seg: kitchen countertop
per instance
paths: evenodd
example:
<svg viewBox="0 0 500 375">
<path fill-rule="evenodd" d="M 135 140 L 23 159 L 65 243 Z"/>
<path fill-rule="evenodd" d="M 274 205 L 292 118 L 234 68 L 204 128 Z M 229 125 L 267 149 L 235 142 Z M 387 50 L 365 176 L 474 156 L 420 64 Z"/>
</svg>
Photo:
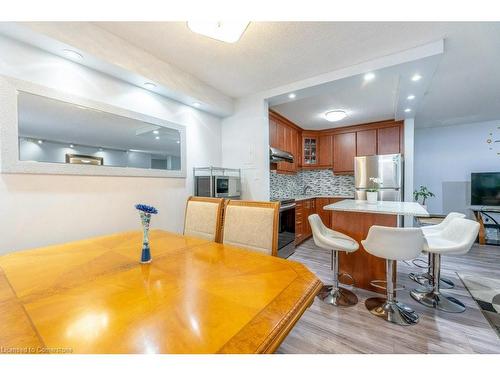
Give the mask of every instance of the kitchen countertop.
<svg viewBox="0 0 500 375">
<path fill-rule="evenodd" d="M 309 199 L 320 198 L 337 198 L 350 199 L 354 199 L 354 196 L 338 195 L 316 194 L 318 195 L 298 195 L 287 197 L 283 197 L 275 198 L 276 200 L 281 199 L 295 199 L 295 201 L 300 201 Z"/>
<path fill-rule="evenodd" d="M 393 215 L 415 216 L 428 217 L 429 213 L 419 203 L 413 202 L 399 202 L 379 201 L 375 204 L 370 204 L 365 200 L 358 200 L 347 199 L 328 205 L 323 208 L 326 210 L 339 211 L 371 213 Z"/>
</svg>

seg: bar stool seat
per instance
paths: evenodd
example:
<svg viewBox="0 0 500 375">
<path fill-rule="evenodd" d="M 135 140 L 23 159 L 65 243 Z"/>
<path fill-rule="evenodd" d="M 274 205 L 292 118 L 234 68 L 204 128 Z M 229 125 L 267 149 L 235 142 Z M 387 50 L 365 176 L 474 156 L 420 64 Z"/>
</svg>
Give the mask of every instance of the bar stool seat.
<svg viewBox="0 0 500 375">
<path fill-rule="evenodd" d="M 375 256 L 386 259 L 386 288 L 378 285 L 384 281 L 372 281 L 373 286 L 386 289 L 386 298 L 382 298 L 378 297 L 370 298 L 365 301 L 365 306 L 372 314 L 385 320 L 396 324 L 406 326 L 418 323 L 419 317 L 411 308 L 398 301 L 396 297 L 396 279 L 395 268 L 397 260 L 408 260 L 416 258 L 421 252 L 425 241 L 421 228 L 399 228 L 376 226 L 370 228 L 366 239 L 361 242 L 366 251 Z"/>
<path fill-rule="evenodd" d="M 314 242 L 318 247 L 331 251 L 331 268 L 333 271 L 333 284 L 324 286 L 317 296 L 326 303 L 337 306 L 354 306 L 358 301 L 357 296 L 349 290 L 339 286 L 339 275 L 338 252 L 343 251 L 349 253 L 356 251 L 359 247 L 358 242 L 346 235 L 328 228 L 324 225 L 318 214 L 312 214 L 308 218 L 312 230 Z"/>
<path fill-rule="evenodd" d="M 474 221 L 462 218 L 456 218 L 442 231 L 436 234 L 426 236 L 426 243 L 423 248 L 432 255 L 432 261 L 433 267 L 430 282 L 431 288 L 418 288 L 411 291 L 410 294 L 416 301 L 428 307 L 435 308 L 441 311 L 459 313 L 465 311 L 465 305 L 457 299 L 451 296 L 441 293 L 440 289 L 441 281 L 440 273 L 441 255 L 461 255 L 467 253 L 470 249 L 475 241 L 479 231 L 479 224 Z"/>
<path fill-rule="evenodd" d="M 425 266 L 421 266 L 416 262 L 419 261 L 425 263 L 423 260 L 419 259 L 414 260 L 413 263 L 416 266 L 420 268 L 426 268 L 428 271 L 419 273 L 413 272 L 409 273 L 409 278 L 414 281 L 423 286 L 430 287 L 431 271 L 433 268 L 433 263 L 432 265 L 433 258 L 431 253 L 428 253 L 428 260 Z M 454 212 L 450 212 L 444 219 L 443 221 L 436 225 L 432 225 L 426 226 L 421 227 L 424 236 L 435 235 L 441 233 L 454 219 L 459 218 L 465 218 L 465 215 L 462 213 Z M 450 289 L 454 287 L 454 283 L 449 279 L 441 277 L 441 288 Z"/>
</svg>

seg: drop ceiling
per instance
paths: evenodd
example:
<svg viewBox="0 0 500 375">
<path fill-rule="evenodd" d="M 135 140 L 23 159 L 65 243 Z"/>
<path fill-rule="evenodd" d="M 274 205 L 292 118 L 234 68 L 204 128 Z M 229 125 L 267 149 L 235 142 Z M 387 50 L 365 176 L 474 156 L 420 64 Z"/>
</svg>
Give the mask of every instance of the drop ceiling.
<svg viewBox="0 0 500 375">
<path fill-rule="evenodd" d="M 500 86 L 500 70 L 497 65 L 500 60 L 500 23 L 496 22 L 312 22 L 252 22 L 240 40 L 233 44 L 216 41 L 191 32 L 184 22 L 98 22 L 99 26 L 158 57 L 189 72 L 227 95 L 234 97 L 244 96 L 398 52 L 440 39 L 445 38 L 445 52 L 416 115 L 416 126 L 451 125 L 464 122 L 483 121 L 500 118 L 500 96 L 497 91 Z"/>
</svg>

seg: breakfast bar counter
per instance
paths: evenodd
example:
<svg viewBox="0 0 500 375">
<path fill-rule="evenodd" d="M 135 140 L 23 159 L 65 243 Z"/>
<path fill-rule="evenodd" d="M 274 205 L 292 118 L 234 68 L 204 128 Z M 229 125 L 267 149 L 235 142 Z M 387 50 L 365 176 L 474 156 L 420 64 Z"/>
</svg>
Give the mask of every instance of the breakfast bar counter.
<svg viewBox="0 0 500 375">
<path fill-rule="evenodd" d="M 384 259 L 376 257 L 366 252 L 361 243 L 361 240 L 365 239 L 371 226 L 375 225 L 397 227 L 398 225 L 398 216 L 415 216 L 424 217 L 429 216 L 428 212 L 419 204 L 415 202 L 398 202 L 380 201 L 374 204 L 370 204 L 366 201 L 362 200 L 354 200 L 348 199 L 324 206 L 324 210 L 328 210 L 332 211 L 331 223 L 331 228 L 349 236 L 359 242 L 359 250 L 348 254 L 341 252 L 339 256 L 339 272 L 349 274 L 354 278 L 356 287 L 377 292 L 382 291 L 369 284 L 374 280 L 386 280 L 386 264 Z M 400 246 L 404 246 L 403 242 Z M 396 271 L 392 274 L 396 275 Z"/>
<path fill-rule="evenodd" d="M 379 214 L 394 215 L 413 216 L 426 217 L 430 215 L 428 213 L 423 206 L 415 202 L 402 202 L 380 201 L 374 204 L 370 204 L 365 200 L 357 200 L 347 199 L 325 206 L 324 209 L 326 210 L 352 212 L 373 213 Z"/>
</svg>

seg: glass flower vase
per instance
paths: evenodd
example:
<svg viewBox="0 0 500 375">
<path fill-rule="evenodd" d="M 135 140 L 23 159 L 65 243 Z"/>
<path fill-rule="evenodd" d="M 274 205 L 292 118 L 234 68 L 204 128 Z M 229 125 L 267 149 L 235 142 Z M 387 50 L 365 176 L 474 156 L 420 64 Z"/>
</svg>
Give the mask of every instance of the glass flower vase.
<svg viewBox="0 0 500 375">
<path fill-rule="evenodd" d="M 151 214 L 143 212 L 140 212 L 141 221 L 143 228 L 143 238 L 142 251 L 140 263 L 147 264 L 145 263 L 150 263 L 152 260 L 151 253 L 149 245 L 149 231 L 151 216 Z"/>
</svg>

